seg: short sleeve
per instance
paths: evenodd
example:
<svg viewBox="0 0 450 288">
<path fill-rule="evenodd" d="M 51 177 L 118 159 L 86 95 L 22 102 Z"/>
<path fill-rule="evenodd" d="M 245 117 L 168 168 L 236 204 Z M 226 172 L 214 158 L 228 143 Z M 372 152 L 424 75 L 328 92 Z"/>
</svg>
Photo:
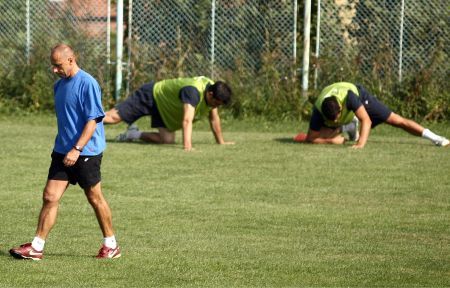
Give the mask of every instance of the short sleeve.
<svg viewBox="0 0 450 288">
<path fill-rule="evenodd" d="M 200 95 L 198 91 L 195 87 L 191 86 L 185 86 L 187 87 L 183 87 L 180 91 L 180 96 L 179 96 L 182 103 L 189 104 L 193 106 L 194 107 L 196 107 L 200 101 Z"/>
<path fill-rule="evenodd" d="M 347 108 L 348 109 L 354 112 L 362 105 L 363 105 L 359 98 L 353 91 L 349 90 L 348 94 L 347 95 L 347 100 L 346 104 Z"/>
<path fill-rule="evenodd" d="M 309 126 L 310 130 L 316 131 L 320 131 L 320 129 L 324 126 L 324 120 L 322 116 L 316 107 L 314 107 L 310 121 L 310 125 Z"/>
<path fill-rule="evenodd" d="M 101 98 L 101 91 L 99 86 L 96 82 L 90 81 L 86 81 L 83 86 L 85 87 L 82 90 L 83 94 L 82 96 L 84 100 L 83 105 L 83 112 L 86 122 L 95 119 L 98 123 L 103 119 L 105 115 L 102 107 Z"/>
</svg>

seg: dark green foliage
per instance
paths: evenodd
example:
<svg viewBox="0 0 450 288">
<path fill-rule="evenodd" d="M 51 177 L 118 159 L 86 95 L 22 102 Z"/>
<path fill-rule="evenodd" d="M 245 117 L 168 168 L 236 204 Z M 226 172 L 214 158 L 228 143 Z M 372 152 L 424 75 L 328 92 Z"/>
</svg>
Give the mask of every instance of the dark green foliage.
<svg viewBox="0 0 450 288">
<path fill-rule="evenodd" d="M 50 1 L 30 1 L 32 12 L 30 16 L 31 34 L 29 52 L 29 58 L 26 54 L 25 15 L 25 5 L 19 3 L 11 5 L 11 0 L 7 3 L 0 3 L 2 10 L 0 17 L 0 51 L 3 57 L 0 66 L 0 112 L 16 112 L 20 110 L 25 112 L 44 111 L 53 111 L 53 84 L 57 79 L 51 71 L 50 56 L 50 49 L 58 43 L 65 43 L 71 45 L 76 52 L 79 66 L 93 75 L 99 82 L 104 91 L 110 91 L 110 81 L 109 68 L 106 59 L 105 47 L 98 45 L 99 40 L 87 33 L 81 26 L 74 22 L 76 18 L 75 12 L 70 9 L 56 9 Z M 46 14 L 47 9 L 54 12 L 50 15 Z M 7 15 L 14 15 L 14 18 Z M 41 9 L 32 9 L 38 7 Z"/>
<path fill-rule="evenodd" d="M 267 119 L 276 121 L 302 119 L 307 118 L 311 105 L 322 88 L 331 83 L 339 81 L 348 81 L 362 84 L 393 110 L 404 116 L 421 120 L 438 121 L 450 119 L 450 111 L 449 106 L 450 100 L 448 78 L 434 70 L 437 65 L 443 65 L 437 52 L 431 65 L 418 71 L 416 75 L 407 78 L 401 83 L 394 81 L 389 77 L 380 77 L 375 71 L 371 77 L 361 75 L 357 56 L 341 62 L 339 66 L 324 55 L 316 65 L 320 65 L 321 71 L 316 90 L 310 89 L 308 102 L 302 96 L 300 79 L 294 67 L 283 70 L 277 69 L 273 63 L 273 53 L 265 53 L 262 58 L 263 63 L 261 69 L 255 73 L 247 69 L 237 60 L 235 71 L 223 71 L 219 73 L 225 81 L 231 83 L 234 93 L 234 101 L 225 113 L 233 117 L 242 118 L 253 116 L 262 116 Z M 51 75 L 48 60 L 48 51 L 44 50 L 34 54 L 30 66 L 19 62 L 16 67 L 0 71 L 0 110 L 5 111 L 18 108 L 28 111 L 48 111 L 53 109 L 53 93 L 52 89 L 55 78 Z M 150 75 L 140 69 L 142 62 L 136 62 L 133 77 L 133 83 L 137 86 L 150 80 L 190 75 L 183 71 L 175 60 L 179 58 L 161 55 L 162 62 L 154 75 Z M 385 65 L 383 61 L 388 55 L 379 54 L 380 65 Z M 314 80 L 311 76 L 310 87 L 314 89 Z"/>
<path fill-rule="evenodd" d="M 50 64 L 41 60 L 43 57 L 48 58 L 48 52 L 36 49 L 32 59 L 30 59 L 30 65 L 24 64 L 19 62 L 16 67 L 12 67 L 8 70 L 4 70 L 0 71 L 0 109 L 15 110 L 19 108 L 28 111 L 48 110 L 53 109 L 53 78 L 50 72 Z"/>
<path fill-rule="evenodd" d="M 295 73 L 294 67 L 288 67 L 283 71 L 278 70 L 273 63 L 275 53 L 265 53 L 262 58 L 263 63 L 261 68 L 256 74 L 245 69 L 241 63 L 237 63 L 238 70 L 231 73 L 223 73 L 224 77 L 227 82 L 232 83 L 234 98 L 233 102 L 229 110 L 234 117 L 241 118 L 246 118 L 255 116 L 274 121 L 295 120 L 300 119 L 304 116 L 309 113 L 309 105 L 302 99 L 299 79 Z"/>
<path fill-rule="evenodd" d="M 209 0 L 196 1 L 177 1 L 169 12 L 174 17 L 160 17 L 166 10 L 163 2 L 158 2 L 154 5 L 142 2 L 133 9 L 133 15 L 141 15 L 141 20 L 149 24 L 134 33 L 131 49 L 131 63 L 130 92 L 149 81 L 167 78 L 203 75 L 229 82 L 234 90 L 234 101 L 223 115 L 236 118 L 263 117 L 271 121 L 307 119 L 313 102 L 323 87 L 333 82 L 342 81 L 360 83 L 396 112 L 404 116 L 418 120 L 439 121 L 450 120 L 450 102 L 448 72 L 442 74 L 442 68 L 448 66 L 448 40 L 438 38 L 433 50 L 426 52 L 432 55 L 427 63 L 417 63 L 417 70 L 403 75 L 403 81 L 399 84 L 396 58 L 397 48 L 385 44 L 379 45 L 378 38 L 387 43 L 395 31 L 384 32 L 378 29 L 381 20 L 380 13 L 388 14 L 389 10 L 375 11 L 371 14 L 357 15 L 358 29 L 349 31 L 350 36 L 358 40 L 359 46 L 342 47 L 339 43 L 322 48 L 319 59 L 312 59 L 310 74 L 308 98 L 303 97 L 301 89 L 300 56 L 295 65 L 285 58 L 290 54 L 284 51 L 285 40 L 290 37 L 288 31 L 272 31 L 253 24 L 257 22 L 269 25 L 282 20 L 287 13 L 273 9 L 270 1 L 261 1 L 257 6 L 243 9 L 243 1 L 234 2 L 229 5 L 217 2 L 216 29 L 221 29 L 223 35 L 230 35 L 228 41 L 216 41 L 216 51 L 221 51 L 222 58 L 214 63 L 214 73 L 211 73 L 209 45 L 211 9 Z M 48 47 L 32 47 L 32 56 L 28 65 L 15 54 L 21 54 L 25 47 L 11 47 L 2 44 L 2 52 L 8 65 L 0 68 L 0 111 L 51 111 L 53 107 L 53 95 L 52 86 L 55 79 L 49 71 L 49 49 L 57 41 L 50 35 L 42 35 L 48 43 Z M 115 71 L 108 66 L 103 48 L 89 43 L 90 38 L 74 28 L 69 21 L 63 21 L 61 32 L 65 38 L 59 40 L 71 44 L 78 53 L 80 66 L 98 79 L 103 90 L 106 109 L 114 105 L 112 87 Z M 422 20 L 415 37 L 430 42 L 431 34 L 439 36 L 442 23 L 432 23 Z M 170 21 L 179 23 L 172 28 L 164 31 L 164 35 L 151 34 L 151 25 L 168 25 Z M 328 17 L 328 21 L 334 21 L 337 36 L 342 34 L 342 26 L 338 19 Z M 415 59 L 414 49 L 408 47 L 405 57 Z M 197 20 L 194 24 L 181 17 L 187 13 Z M 231 22 L 227 17 L 231 10 L 235 13 Z M 319 72 L 317 80 L 313 77 L 316 66 Z M 372 6 L 371 0 L 358 5 Z M 430 33 L 424 33 L 422 26 L 430 28 Z M 228 54 L 227 51 L 243 51 L 237 54 Z M 300 34 L 297 42 L 301 45 L 302 38 Z M 297 27 L 302 27 L 301 16 Z M 128 97 L 122 89 L 122 98 Z M 375 52 L 367 48 L 378 47 Z M 303 10 L 300 2 L 299 11 Z M 299 53 L 303 48 L 299 45 Z"/>
</svg>

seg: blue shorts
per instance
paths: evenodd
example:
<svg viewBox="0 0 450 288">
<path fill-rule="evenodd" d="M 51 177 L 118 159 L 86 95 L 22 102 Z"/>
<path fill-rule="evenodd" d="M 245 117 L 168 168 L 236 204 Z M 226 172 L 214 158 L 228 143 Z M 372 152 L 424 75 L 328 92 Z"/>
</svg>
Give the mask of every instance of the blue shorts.
<svg viewBox="0 0 450 288">
<path fill-rule="evenodd" d="M 381 102 L 374 96 L 368 93 L 366 89 L 360 85 L 356 85 L 358 89 L 359 93 L 360 99 L 370 118 L 372 122 L 372 128 L 373 128 L 382 123 L 386 122 L 392 112 L 388 107 Z"/>
<path fill-rule="evenodd" d="M 143 85 L 139 88 L 123 102 L 116 106 L 119 115 L 123 121 L 130 125 L 138 119 L 144 116 L 151 116 L 151 128 L 165 128 L 166 126 L 163 121 L 161 116 L 157 108 L 156 102 L 153 96 L 153 91 L 154 81 Z"/>
</svg>

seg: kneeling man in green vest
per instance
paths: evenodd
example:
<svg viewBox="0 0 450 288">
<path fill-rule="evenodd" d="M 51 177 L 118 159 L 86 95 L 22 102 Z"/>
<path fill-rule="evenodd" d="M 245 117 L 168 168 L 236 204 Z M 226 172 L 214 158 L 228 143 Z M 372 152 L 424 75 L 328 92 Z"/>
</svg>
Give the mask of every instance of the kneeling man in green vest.
<svg viewBox="0 0 450 288">
<path fill-rule="evenodd" d="M 221 81 L 215 82 L 207 77 L 199 76 L 200 77 L 171 79 L 144 84 L 124 101 L 105 113 L 104 124 L 114 124 L 124 121 L 129 125 L 127 131 L 117 137 L 117 141 L 130 141 L 138 139 L 151 143 L 162 144 L 173 144 L 175 140 L 175 131 L 182 128 L 183 144 L 184 150 L 188 151 L 192 150 L 192 130 L 193 122 L 208 113 L 210 125 L 217 144 L 235 144 L 231 142 L 226 142 L 223 138 L 219 114 L 217 108 L 230 102 L 232 94 L 231 88 L 225 83 Z M 133 123 L 142 116 L 151 116 L 151 128 L 157 128 L 158 132 L 141 132 Z"/>
<path fill-rule="evenodd" d="M 341 82 L 330 85 L 323 89 L 315 103 L 310 122 L 308 134 L 301 133 L 294 137 L 294 141 L 299 142 L 307 142 L 317 144 L 343 144 L 346 140 L 341 132 L 347 133 L 349 140 L 357 142 L 351 148 L 363 148 L 366 144 L 371 129 L 382 123 L 385 123 L 402 129 L 413 135 L 425 138 L 429 140 L 434 144 L 441 147 L 449 146 L 449 140 L 432 132 L 414 121 L 403 117 L 393 112 L 376 98 L 372 95 L 362 86 L 344 82 Z"/>
</svg>

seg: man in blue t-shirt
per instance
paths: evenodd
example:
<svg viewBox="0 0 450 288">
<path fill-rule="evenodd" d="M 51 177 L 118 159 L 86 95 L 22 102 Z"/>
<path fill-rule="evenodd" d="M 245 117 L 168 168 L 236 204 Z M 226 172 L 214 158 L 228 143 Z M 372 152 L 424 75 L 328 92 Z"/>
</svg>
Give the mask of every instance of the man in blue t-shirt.
<svg viewBox="0 0 450 288">
<path fill-rule="evenodd" d="M 80 185 L 94 210 L 104 237 L 103 244 L 96 258 L 119 258 L 121 254 L 113 232 L 111 210 L 103 195 L 101 188 L 101 174 L 100 170 L 102 153 L 106 146 L 104 131 L 102 120 L 105 116 L 101 102 L 101 92 L 97 81 L 89 74 L 79 68 L 72 48 L 64 44 L 58 44 L 51 50 L 51 57 L 52 71 L 61 78 L 54 86 L 54 94 L 58 131 L 51 157 L 52 161 L 43 195 L 43 201 L 35 236 L 32 242 L 10 250 L 12 256 L 19 259 L 41 260 L 46 239 L 56 220 L 59 201 L 70 183 Z"/>
</svg>

